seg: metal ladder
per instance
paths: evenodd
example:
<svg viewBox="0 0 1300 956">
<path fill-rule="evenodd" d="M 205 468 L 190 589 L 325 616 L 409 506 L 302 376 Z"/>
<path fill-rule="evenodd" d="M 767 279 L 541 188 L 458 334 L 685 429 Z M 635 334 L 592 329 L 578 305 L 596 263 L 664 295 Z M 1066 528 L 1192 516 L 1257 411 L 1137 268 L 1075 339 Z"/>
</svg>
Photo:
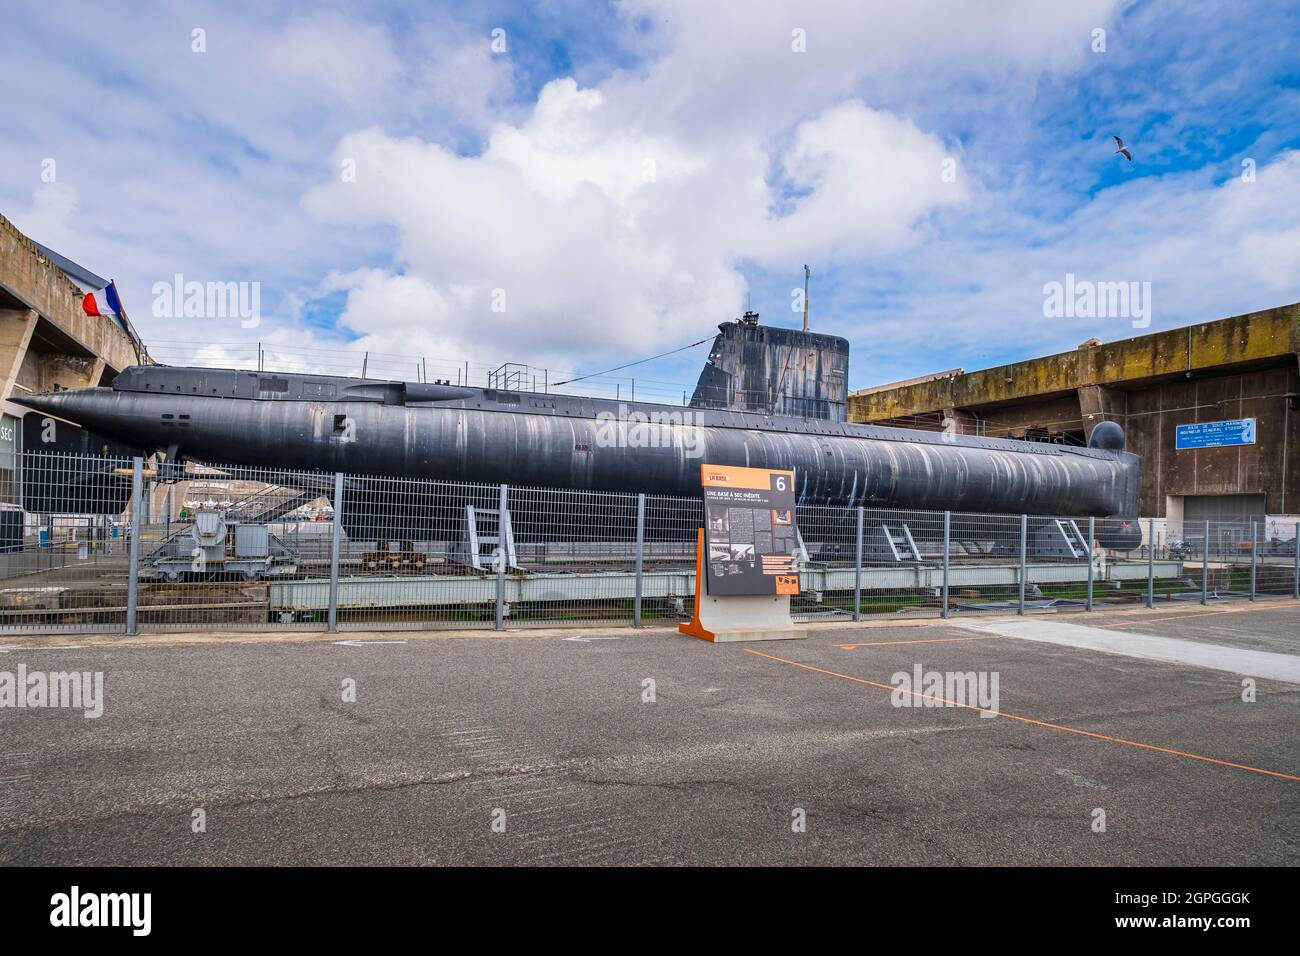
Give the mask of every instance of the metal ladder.
<svg viewBox="0 0 1300 956">
<path fill-rule="evenodd" d="M 900 526 L 902 532 L 901 536 L 896 537 L 894 531 L 886 524 L 881 524 L 881 531 L 893 554 L 894 561 L 920 562 L 921 558 L 919 551 L 907 524 L 903 522 Z"/>
<path fill-rule="evenodd" d="M 1053 523 L 1058 530 L 1071 556 L 1077 559 L 1086 559 L 1090 550 L 1089 543 L 1078 527 L 1075 521 L 1071 519 L 1054 519 Z"/>
<path fill-rule="evenodd" d="M 517 568 L 517 558 L 510 515 L 510 511 L 497 508 L 479 508 L 466 504 L 467 552 L 470 564 L 476 571 L 495 570 L 492 564 L 493 553 L 499 546 L 504 554 L 507 568 Z M 490 519 L 484 523 L 489 527 L 485 530 L 480 530 L 480 519 Z M 485 546 L 489 550 L 484 553 Z"/>
</svg>

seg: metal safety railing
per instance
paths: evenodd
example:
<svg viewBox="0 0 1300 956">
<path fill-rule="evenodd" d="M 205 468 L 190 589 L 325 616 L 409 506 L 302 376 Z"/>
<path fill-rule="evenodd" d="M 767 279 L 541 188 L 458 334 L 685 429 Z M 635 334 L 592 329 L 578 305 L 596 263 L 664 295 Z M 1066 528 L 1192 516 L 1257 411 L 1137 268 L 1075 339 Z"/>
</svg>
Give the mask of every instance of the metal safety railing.
<svg viewBox="0 0 1300 956">
<path fill-rule="evenodd" d="M 651 624 L 689 619 L 696 589 L 696 537 L 704 516 L 699 498 L 163 462 L 30 452 L 24 454 L 17 502 L 0 509 L 0 630 L 13 633 L 157 630 L 483 628 L 590 623 Z M 947 616 L 985 612 L 1026 613 L 1039 608 L 1288 597 L 1300 600 L 1300 528 L 1260 522 L 1197 522 L 1139 529 L 1104 519 L 803 505 L 797 513 L 800 592 L 791 599 L 795 620 L 858 620 L 875 615 Z"/>
</svg>

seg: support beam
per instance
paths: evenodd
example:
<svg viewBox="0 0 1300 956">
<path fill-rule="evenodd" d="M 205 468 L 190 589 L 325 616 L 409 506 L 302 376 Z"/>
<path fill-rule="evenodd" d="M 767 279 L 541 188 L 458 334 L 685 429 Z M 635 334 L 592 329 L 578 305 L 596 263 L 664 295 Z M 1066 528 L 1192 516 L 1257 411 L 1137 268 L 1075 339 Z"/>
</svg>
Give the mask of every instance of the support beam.
<svg viewBox="0 0 1300 956">
<path fill-rule="evenodd" d="M 38 315 L 35 310 L 27 309 L 18 310 L 6 309 L 0 311 L 0 373 L 3 377 L 3 390 L 0 394 L 7 397 L 11 395 L 38 320 Z"/>
<path fill-rule="evenodd" d="M 1090 439 L 1093 428 L 1101 421 L 1110 420 L 1127 427 L 1127 393 L 1118 389 L 1097 385 L 1081 385 L 1077 391 L 1081 418 L 1086 437 Z"/>
</svg>

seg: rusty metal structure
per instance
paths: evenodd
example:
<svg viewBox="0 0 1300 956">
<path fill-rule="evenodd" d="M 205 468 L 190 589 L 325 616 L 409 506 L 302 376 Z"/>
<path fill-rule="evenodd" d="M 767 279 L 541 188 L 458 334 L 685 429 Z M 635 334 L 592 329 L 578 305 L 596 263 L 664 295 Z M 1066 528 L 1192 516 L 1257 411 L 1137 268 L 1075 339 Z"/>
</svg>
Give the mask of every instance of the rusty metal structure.
<svg viewBox="0 0 1300 956">
<path fill-rule="evenodd" d="M 757 313 L 748 312 L 738 321 L 720 324 L 708 361 L 698 380 L 690 405 L 697 408 L 721 409 L 841 422 L 846 421 L 849 344 L 844 338 L 807 331 L 759 325 Z"/>
</svg>

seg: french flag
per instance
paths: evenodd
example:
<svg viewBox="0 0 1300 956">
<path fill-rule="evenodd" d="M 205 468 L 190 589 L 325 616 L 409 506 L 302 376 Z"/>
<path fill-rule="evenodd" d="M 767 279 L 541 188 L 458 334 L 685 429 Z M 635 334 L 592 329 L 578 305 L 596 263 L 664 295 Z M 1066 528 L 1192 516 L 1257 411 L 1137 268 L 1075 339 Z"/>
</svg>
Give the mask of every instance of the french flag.
<svg viewBox="0 0 1300 956">
<path fill-rule="evenodd" d="M 115 282 L 110 282 L 108 286 L 103 289 L 85 294 L 83 301 L 83 309 L 86 314 L 92 316 L 116 317 L 123 314 L 122 305 L 115 286 Z"/>
</svg>

